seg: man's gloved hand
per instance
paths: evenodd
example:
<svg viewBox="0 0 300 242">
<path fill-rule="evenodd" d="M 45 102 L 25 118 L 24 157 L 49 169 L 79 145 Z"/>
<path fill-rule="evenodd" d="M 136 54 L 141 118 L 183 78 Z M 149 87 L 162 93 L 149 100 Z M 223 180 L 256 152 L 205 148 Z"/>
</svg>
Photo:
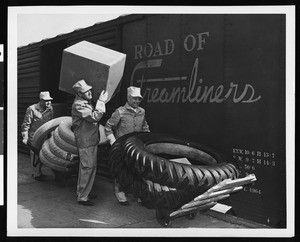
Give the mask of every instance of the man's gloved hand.
<svg viewBox="0 0 300 242">
<path fill-rule="evenodd" d="M 104 102 L 105 104 L 108 98 L 108 92 L 104 90 L 103 90 L 100 95 L 98 100 Z"/>
<path fill-rule="evenodd" d="M 108 139 L 110 144 L 113 145 L 113 144 L 116 140 L 114 135 L 113 134 L 109 134 L 107 137 L 107 139 Z"/>
<path fill-rule="evenodd" d="M 27 145 L 28 139 L 28 132 L 26 131 L 24 132 L 22 132 L 22 138 L 23 138 L 22 142 L 26 145 Z"/>
</svg>

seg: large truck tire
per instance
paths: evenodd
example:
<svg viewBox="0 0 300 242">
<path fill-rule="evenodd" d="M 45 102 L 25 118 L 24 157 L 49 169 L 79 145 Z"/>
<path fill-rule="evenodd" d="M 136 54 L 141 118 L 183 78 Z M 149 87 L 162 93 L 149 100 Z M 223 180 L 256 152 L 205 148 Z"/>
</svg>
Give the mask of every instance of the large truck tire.
<svg viewBox="0 0 300 242">
<path fill-rule="evenodd" d="M 223 179 L 230 178 L 234 179 L 238 177 L 238 172 L 237 168 L 234 164 L 225 162 L 230 160 L 229 157 L 224 156 L 205 146 L 197 146 L 198 149 L 202 148 L 200 153 L 195 150 L 187 149 L 180 150 L 181 146 L 177 146 L 178 150 L 169 153 L 178 156 L 184 152 L 184 156 L 190 158 L 192 155 L 192 165 L 185 165 L 190 168 L 183 167 L 185 164 L 178 163 L 167 160 L 163 165 L 154 159 L 163 160 L 166 158 L 158 157 L 158 153 L 164 148 L 162 141 L 169 143 L 174 147 L 179 141 L 173 138 L 163 138 L 159 135 L 147 133 L 132 133 L 119 138 L 112 146 L 109 154 L 108 165 L 114 176 L 119 182 L 121 188 L 125 191 L 132 191 L 135 197 L 140 198 L 144 206 L 148 208 L 153 208 L 176 209 L 188 202 L 198 195 L 202 194 L 211 187 Z M 191 146 L 195 149 L 195 145 L 188 142 L 182 143 Z M 139 147 L 144 147 L 150 150 L 135 150 Z M 198 156 L 202 157 L 201 163 L 194 158 Z M 141 140 L 143 144 L 136 142 L 136 138 Z M 188 177 L 184 172 L 190 172 Z M 170 145 L 166 148 L 172 147 Z M 149 147 L 152 144 L 156 144 Z"/>
<path fill-rule="evenodd" d="M 70 118 L 65 120 L 58 126 L 58 132 L 60 137 L 66 142 L 75 146 L 76 146 L 76 143 L 74 134 L 72 130 L 71 131 L 72 123 L 72 117 L 68 117 Z"/>
<path fill-rule="evenodd" d="M 197 194 L 195 191 L 187 191 L 160 185 L 135 174 L 131 168 L 123 161 L 127 153 L 123 153 L 126 139 L 132 135 L 125 135 L 116 141 L 111 148 L 109 155 L 109 167 L 114 176 L 118 181 L 120 185 L 120 189 L 126 193 L 132 193 L 136 198 L 140 198 L 144 207 L 150 208 L 162 209 L 177 209 L 184 204 L 192 200 Z"/>
<path fill-rule="evenodd" d="M 55 144 L 63 150 L 70 153 L 77 155 L 78 155 L 78 150 L 77 146 L 74 145 L 69 143 L 62 139 L 60 135 L 59 136 L 58 128 L 58 126 L 54 131 L 53 137 L 54 135 L 54 140 Z"/>
<path fill-rule="evenodd" d="M 113 176 L 117 177 L 121 171 L 124 167 L 123 158 L 124 155 L 123 150 L 123 142 L 122 142 L 124 138 L 121 137 L 111 146 L 108 157 L 108 164 L 110 171 L 113 175 Z"/>
<path fill-rule="evenodd" d="M 120 185 L 120 189 L 126 193 L 133 193 L 134 197 L 138 198 L 142 201 L 142 205 L 150 209 L 154 208 L 177 209 L 184 204 L 192 200 L 196 195 L 194 192 L 188 192 L 183 190 L 179 190 L 174 188 L 170 188 L 166 186 L 161 186 L 160 184 L 154 183 L 149 180 L 146 180 L 142 178 L 134 176 L 125 166 L 119 174 L 117 179 Z"/>
<path fill-rule="evenodd" d="M 175 209 L 188 202 L 194 198 L 195 194 L 193 193 L 166 187 L 159 184 L 156 184 L 150 181 L 134 175 L 128 168 L 125 163 L 121 161 L 122 157 L 122 153 L 115 150 L 109 154 L 114 154 L 114 156 L 110 156 L 110 158 L 114 158 L 114 162 L 110 168 L 113 170 L 113 175 L 117 180 L 120 186 L 120 190 L 126 193 L 133 193 L 134 197 L 139 198 L 142 202 L 143 206 L 150 209 L 154 208 Z M 118 145 L 117 143 L 114 147 L 115 149 Z"/>
<path fill-rule="evenodd" d="M 123 162 L 126 162 L 129 169 L 133 170 L 135 175 L 140 176 L 155 183 L 165 186 L 183 190 L 203 192 L 225 179 L 229 178 L 234 179 L 238 178 L 238 171 L 236 166 L 229 162 L 234 162 L 232 158 L 224 154 L 204 145 L 188 142 L 175 138 L 158 134 L 148 133 L 141 133 L 128 137 L 124 143 L 123 150 L 125 154 L 123 157 Z M 193 164 L 184 164 L 173 161 L 163 157 L 165 155 L 174 157 L 185 157 Z"/>
<path fill-rule="evenodd" d="M 46 166 L 52 169 L 53 170 L 62 172 L 66 173 L 64 172 L 69 172 L 70 170 L 70 168 L 66 168 L 64 167 L 58 166 L 54 164 L 49 160 L 48 159 L 44 154 L 42 150 L 40 150 L 39 156 L 42 163 Z"/>
<path fill-rule="evenodd" d="M 51 120 L 45 123 L 38 128 L 35 132 L 33 136 L 32 145 L 34 147 L 38 150 L 40 150 L 43 144 L 43 143 L 48 135 L 49 134 L 63 121 L 69 118 L 68 116 L 63 116 Z"/>
<path fill-rule="evenodd" d="M 63 165 L 59 164 L 59 161 L 57 161 L 57 157 L 54 156 L 49 149 L 49 146 L 46 144 L 50 142 L 48 141 L 49 140 L 45 141 L 39 154 L 40 159 L 43 164 L 48 167 L 54 170 L 63 172 L 67 172 L 71 169 L 66 166 L 68 165 Z"/>
<path fill-rule="evenodd" d="M 78 156 L 78 155 L 68 152 L 64 150 L 57 146 L 54 140 L 54 136 L 51 136 L 50 140 L 49 138 L 49 147 L 51 152 L 56 156 L 63 159 L 68 160 L 73 160 L 77 158 Z"/>
<path fill-rule="evenodd" d="M 140 198 L 144 207 L 151 209 L 153 208 L 160 209 L 166 209 L 175 210 L 179 208 L 183 205 L 190 201 L 195 197 L 195 193 L 190 193 L 186 191 L 167 187 L 168 186 L 161 186 L 160 184 L 154 183 L 149 180 L 139 179 L 141 178 L 135 178 L 133 185 L 134 196 Z"/>
<path fill-rule="evenodd" d="M 43 154 L 47 159 L 49 161 L 56 166 L 58 166 L 64 168 L 69 168 L 75 165 L 76 164 L 78 164 L 78 160 L 68 160 L 58 157 L 54 154 L 51 152 L 50 145 L 50 141 L 49 139 L 44 142 L 44 143 L 41 150 L 42 150 Z"/>
<path fill-rule="evenodd" d="M 73 145 L 76 146 L 75 136 L 73 131 L 72 130 L 72 117 L 70 117 L 70 118 L 63 121 L 58 127 L 58 131 L 61 138 L 68 143 Z M 99 125 L 99 130 L 100 138 L 99 145 L 103 144 L 108 143 L 108 140 L 105 134 L 104 127 L 103 125 Z"/>
</svg>

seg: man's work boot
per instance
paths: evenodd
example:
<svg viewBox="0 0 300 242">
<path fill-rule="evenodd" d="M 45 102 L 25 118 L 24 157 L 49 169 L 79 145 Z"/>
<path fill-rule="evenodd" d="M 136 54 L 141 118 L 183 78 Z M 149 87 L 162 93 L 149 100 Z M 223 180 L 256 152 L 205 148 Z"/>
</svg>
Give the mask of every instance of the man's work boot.
<svg viewBox="0 0 300 242">
<path fill-rule="evenodd" d="M 92 206 L 95 204 L 89 200 L 85 201 L 78 201 L 78 203 L 84 206 Z"/>
<path fill-rule="evenodd" d="M 115 195 L 120 205 L 127 206 L 129 205 L 129 202 L 128 202 L 124 192 L 115 192 Z"/>
<path fill-rule="evenodd" d="M 139 198 L 137 198 L 137 203 L 141 206 L 143 206 L 143 203 L 141 199 Z"/>
<path fill-rule="evenodd" d="M 46 175 L 42 174 L 38 176 L 33 176 L 34 179 L 38 181 L 45 181 L 45 176 Z"/>
</svg>

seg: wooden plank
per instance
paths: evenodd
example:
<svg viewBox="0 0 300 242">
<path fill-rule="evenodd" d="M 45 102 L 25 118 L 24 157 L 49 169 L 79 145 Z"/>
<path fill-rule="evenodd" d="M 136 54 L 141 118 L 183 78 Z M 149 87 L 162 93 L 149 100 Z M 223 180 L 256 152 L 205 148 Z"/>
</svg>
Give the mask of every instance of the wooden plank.
<svg viewBox="0 0 300 242">
<path fill-rule="evenodd" d="M 30 45 L 30 44 L 26 46 L 18 47 L 18 55 L 25 55 L 23 54 L 34 52 L 40 50 L 40 47 L 42 46 L 34 44 Z"/>
<path fill-rule="evenodd" d="M 18 75 L 21 75 L 31 73 L 39 73 L 40 71 L 40 66 L 35 66 L 37 67 L 32 67 L 24 69 L 18 70 Z"/>
<path fill-rule="evenodd" d="M 35 51 L 31 51 L 33 50 L 27 52 L 21 53 L 18 51 L 18 61 L 21 60 L 36 56 L 39 56 L 40 54 L 40 48 L 36 49 Z"/>
<path fill-rule="evenodd" d="M 18 65 L 22 64 L 27 63 L 33 62 L 40 61 L 40 56 L 33 56 L 33 57 L 22 59 L 18 61 Z"/>
<path fill-rule="evenodd" d="M 22 74 L 18 75 L 18 79 L 22 79 L 29 78 L 38 77 L 41 75 L 39 74 L 41 73 L 38 72 L 34 73 Z"/>
<path fill-rule="evenodd" d="M 38 60 L 37 62 L 33 62 L 21 64 L 18 65 L 18 70 L 21 70 L 26 69 L 32 67 L 40 66 L 40 62 Z"/>
<path fill-rule="evenodd" d="M 34 77 L 27 78 L 29 77 L 23 78 L 18 78 L 18 90 L 19 88 L 21 89 L 31 87 L 39 88 L 40 87 L 39 83 L 39 79 L 38 76 L 34 76 Z M 27 75 L 29 75 L 28 73 Z"/>
</svg>

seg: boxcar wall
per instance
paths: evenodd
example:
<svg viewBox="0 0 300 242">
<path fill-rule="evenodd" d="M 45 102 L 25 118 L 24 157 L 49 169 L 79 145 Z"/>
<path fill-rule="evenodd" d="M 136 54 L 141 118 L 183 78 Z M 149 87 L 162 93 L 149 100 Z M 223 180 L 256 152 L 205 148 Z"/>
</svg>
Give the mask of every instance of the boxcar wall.
<svg viewBox="0 0 300 242">
<path fill-rule="evenodd" d="M 126 62 L 120 92 L 109 104 L 104 122 L 117 106 L 122 105 L 126 102 L 126 88 L 130 85 L 140 86 L 144 97 L 141 106 L 146 108 L 148 121 L 152 132 L 173 134 L 188 140 L 207 144 L 230 154 L 238 161 L 242 176 L 253 173 L 258 177 L 256 182 L 223 202 L 232 206 L 231 212 L 240 217 L 277 227 L 286 227 L 286 179 L 285 118 L 285 15 L 237 15 L 195 14 L 183 15 L 174 14 L 170 15 L 130 15 L 83 29 L 43 42 L 43 48 L 40 43 L 18 49 L 18 124 L 20 125 L 24 113 L 33 93 L 37 96 L 41 88 L 51 87 L 51 91 L 59 90 L 57 80 L 48 86 L 44 82 L 49 82 L 48 74 L 58 79 L 60 71 L 59 65 L 49 68 L 45 68 L 62 55 L 63 49 L 84 40 L 116 50 L 126 54 Z M 57 91 L 56 99 L 67 104 L 67 113 L 74 98 Z M 97 161 L 104 172 L 106 165 L 105 161 Z M 48 55 L 53 49 L 56 55 Z"/>
<path fill-rule="evenodd" d="M 141 86 L 144 98 L 141 105 L 147 110 L 147 118 L 152 132 L 156 132 L 174 134 L 193 141 L 207 144 L 229 153 L 238 161 L 241 169 L 241 177 L 254 172 L 258 180 L 253 184 L 224 202 L 233 207 L 231 211 L 238 216 L 273 226 L 286 227 L 286 207 L 285 112 L 285 15 L 202 15 L 154 15 L 124 25 L 122 31 L 122 52 L 127 53 L 127 58 L 122 87 L 130 85 Z M 123 88 L 123 102 L 125 102 L 125 92 Z"/>
</svg>

